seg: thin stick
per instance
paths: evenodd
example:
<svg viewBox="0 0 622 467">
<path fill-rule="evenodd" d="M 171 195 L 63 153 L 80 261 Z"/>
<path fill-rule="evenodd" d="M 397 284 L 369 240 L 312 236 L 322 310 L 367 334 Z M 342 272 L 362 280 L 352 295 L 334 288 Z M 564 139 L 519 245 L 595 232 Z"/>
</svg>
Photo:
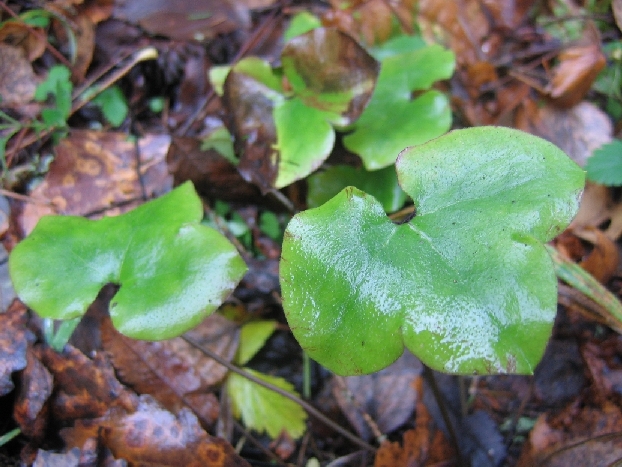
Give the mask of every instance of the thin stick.
<svg viewBox="0 0 622 467">
<path fill-rule="evenodd" d="M 278 387 L 264 381 L 258 378 L 246 371 L 227 361 L 217 354 L 206 348 L 187 335 L 181 336 L 185 341 L 228 369 L 267 389 L 271 390 L 288 399 L 298 404 L 312 416 L 352 442 L 362 448 L 371 452 L 376 452 L 375 448 L 360 438 L 346 430 L 331 420 L 308 403 L 288 392 Z"/>
<path fill-rule="evenodd" d="M 432 370 L 425 363 L 423 366 L 423 373 L 431 388 L 435 399 L 439 407 L 442 416 L 457 454 L 459 466 L 467 466 L 462 455 L 458 442 L 458 438 L 446 408 L 444 399 L 438 387 Z"/>
<path fill-rule="evenodd" d="M 99 84 L 97 90 L 86 98 L 81 99 L 79 98 L 74 101 L 69 116 L 71 116 L 94 98 L 121 78 L 126 74 L 138 63 L 145 60 L 153 59 L 157 57 L 157 50 L 152 47 L 148 47 L 140 50 L 132 56 L 128 63 L 124 65 L 116 72 Z M 44 130 L 36 134 L 32 134 L 18 145 L 14 145 L 7 153 L 7 161 L 9 161 L 13 154 L 25 147 L 30 145 L 37 141 L 41 140 L 50 134 L 56 128 L 52 127 Z"/>
<path fill-rule="evenodd" d="M 68 68 L 70 68 L 71 64 L 67 58 L 62 55 L 59 51 L 50 44 L 46 37 L 37 30 L 29 25 L 6 5 L 6 2 L 2 1 L 0 4 L 0 8 L 7 12 L 10 16 L 26 26 L 32 34 L 36 36 L 37 39 L 45 44 L 45 48 L 53 55 L 64 65 Z"/>
</svg>

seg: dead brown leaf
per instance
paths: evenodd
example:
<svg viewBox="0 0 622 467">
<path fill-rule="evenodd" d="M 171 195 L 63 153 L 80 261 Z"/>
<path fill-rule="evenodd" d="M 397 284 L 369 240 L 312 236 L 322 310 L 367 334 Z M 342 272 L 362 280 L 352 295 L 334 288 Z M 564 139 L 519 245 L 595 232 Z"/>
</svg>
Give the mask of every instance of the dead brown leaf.
<svg viewBox="0 0 622 467">
<path fill-rule="evenodd" d="M 49 347 L 38 348 L 38 356 L 54 377 L 54 383 L 55 395 L 52 400 L 52 412 L 57 421 L 72 421 L 76 419 L 102 417 L 111 407 L 118 407 L 126 411 L 131 411 L 137 404 L 136 396 L 123 386 L 117 380 L 112 367 L 104 355 L 100 352 L 91 360 L 70 345 L 66 345 L 62 354 L 58 353 Z"/>
<path fill-rule="evenodd" d="M 620 408 L 611 402 L 606 402 L 600 407 L 587 407 L 580 409 L 575 405 L 570 406 L 562 412 L 554 416 L 543 415 L 539 417 L 520 456 L 517 467 L 530 467 L 537 466 L 558 467 L 577 466 L 606 467 L 612 465 L 622 457 L 622 413 Z"/>
<path fill-rule="evenodd" d="M 210 198 L 216 198 L 224 201 L 249 203 L 258 201 L 260 193 L 256 186 L 249 183 L 244 180 L 234 165 L 214 150 L 200 150 L 201 141 L 196 138 L 186 137 L 173 137 L 167 157 L 170 172 L 173 174 L 176 184 L 186 180 L 191 180 L 198 192 Z"/>
<path fill-rule="evenodd" d="M 618 269 L 619 261 L 619 253 L 617 245 L 600 230 L 595 228 L 585 228 L 575 232 L 579 237 L 593 245 L 593 248 L 589 255 L 580 262 L 580 265 L 602 283 L 605 284 L 610 280 Z"/>
<path fill-rule="evenodd" d="M 591 103 L 583 102 L 569 109 L 559 109 L 552 105 L 539 106 L 535 100 L 527 99 L 520 104 L 514 122 L 514 127 L 531 133 L 546 139 L 559 147 L 580 166 L 584 166 L 588 158 L 592 155 L 593 151 L 602 145 L 611 141 L 613 132 L 611 121 L 607 114 Z"/>
<path fill-rule="evenodd" d="M 413 386 L 413 381 L 420 376 L 422 369 L 422 363 L 407 350 L 394 364 L 373 374 L 361 376 L 338 377 L 332 391 L 338 404 L 352 425 L 363 439 L 371 439 L 374 434 L 367 423 L 366 417 L 370 417 L 376 423 L 379 430 L 383 433 L 391 432 L 408 421 L 414 411 L 419 395 Z"/>
<path fill-rule="evenodd" d="M 219 404 L 211 389 L 225 378 L 227 369 L 208 358 L 200 351 L 181 338 L 177 338 L 156 342 L 139 341 L 123 336 L 112 327 L 110 320 L 106 320 L 102 327 L 102 340 L 104 347 L 112 356 L 115 367 L 121 379 L 139 393 L 151 395 L 169 410 L 176 412 L 183 407 L 188 407 L 197 415 L 204 426 L 213 427 L 219 415 Z M 216 313 L 209 317 L 199 326 L 188 332 L 190 337 L 231 362 L 238 347 L 239 331 L 238 326 Z"/>
<path fill-rule="evenodd" d="M 137 0 L 130 2 L 115 2 L 113 17 L 139 25 L 151 34 L 164 36 L 183 41 L 192 40 L 201 41 L 212 38 L 219 34 L 224 34 L 247 29 L 250 24 L 249 13 L 245 5 L 239 2 L 224 2 L 211 0 L 200 2 L 192 0 L 183 0 L 172 3 L 165 0 Z"/>
<path fill-rule="evenodd" d="M 5 313 L 0 313 L 0 396 L 6 395 L 12 391 L 14 387 L 11 376 L 15 372 L 24 369 L 27 365 L 27 350 L 30 342 L 34 341 L 34 335 L 26 328 L 27 318 L 27 309 L 22 303 L 16 300 Z"/>
<path fill-rule="evenodd" d="M 7 108 L 18 108 L 31 102 L 33 99 L 38 80 L 34 73 L 30 62 L 21 48 L 4 44 L 0 44 L 0 63 L 10 63 L 12 66 L 0 66 L 0 101 L 3 107 Z"/>
<path fill-rule="evenodd" d="M 600 185 L 588 182 L 584 190 L 579 210 L 571 224 L 570 228 L 578 230 L 583 228 L 596 227 L 608 221 L 610 225 L 605 229 L 604 233 L 610 240 L 615 241 L 622 235 L 622 203 L 614 199 L 610 188 Z"/>
<path fill-rule="evenodd" d="M 417 402 L 415 427 L 406 431 L 403 435 L 402 445 L 396 442 L 383 442 L 377 452 L 374 462 L 374 467 L 408 467 L 430 465 L 452 465 L 455 454 L 454 450 L 441 431 L 436 426 L 420 396 Z M 412 386 L 420 395 L 423 387 L 420 376 Z"/>
<path fill-rule="evenodd" d="M 601 49 L 601 40 L 597 28 L 590 22 L 586 30 L 585 43 L 574 45 L 563 50 L 558 56 L 559 63 L 553 70 L 551 79 L 547 87 L 547 93 L 552 99 L 555 105 L 567 108 L 571 107 L 582 101 L 600 72 L 606 66 L 606 59 Z"/>
<path fill-rule="evenodd" d="M 74 427 L 62 430 L 61 435 L 68 446 L 81 448 L 89 438 L 99 438 L 103 446 L 109 448 L 116 458 L 126 459 L 131 466 L 182 466 L 195 467 L 208 466 L 219 467 L 250 466 L 247 462 L 237 455 L 229 443 L 224 440 L 210 436 L 201 428 L 195 415 L 189 409 L 181 409 L 176 416 L 160 407 L 150 396 L 141 396 L 135 412 L 129 413 L 112 410 L 99 419 L 77 421 Z"/>
<path fill-rule="evenodd" d="M 278 167 L 277 151 L 273 148 L 277 140 L 273 117 L 274 102 L 267 97 L 265 86 L 245 74 L 231 71 L 225 80 L 223 101 L 226 108 L 230 109 L 230 119 L 229 126 L 235 139 L 235 149 L 237 154 L 241 154 L 238 170 L 245 180 L 254 184 L 264 193 L 268 192 L 272 187 L 276 179 Z"/>
<path fill-rule="evenodd" d="M 49 410 L 47 402 L 52 392 L 53 385 L 52 376 L 36 356 L 32 349 L 29 349 L 27 356 L 27 366 L 20 376 L 20 389 L 14 406 L 13 415 L 14 419 L 17 423 L 24 434 L 32 439 L 39 440 L 43 439 L 47 427 Z"/>
<path fill-rule="evenodd" d="M 170 138 L 164 135 L 150 135 L 139 139 L 136 145 L 123 133 L 74 130 L 54 147 L 55 157 L 45 178 L 31 193 L 32 198 L 50 200 L 55 208 L 33 203 L 26 204 L 20 217 L 19 222 L 24 234 L 30 233 L 41 216 L 48 214 L 60 214 L 101 217 L 102 214 L 113 215 L 130 210 L 143 202 L 143 187 L 147 198 L 163 194 L 171 188 L 173 179 L 169 176 L 165 160 Z M 140 173 L 142 183 L 137 179 Z"/>
<path fill-rule="evenodd" d="M 36 29 L 21 22 L 17 21 L 5 21 L 0 27 L 0 43 L 20 48 L 25 52 L 25 56 L 30 63 L 41 56 L 45 50 L 46 44 L 45 39 L 45 35 L 41 29 Z"/>
<path fill-rule="evenodd" d="M 394 31 L 394 24 L 396 17 L 405 32 L 412 33 L 413 15 L 416 3 L 411 0 L 403 0 L 388 2 L 384 0 L 377 0 L 365 1 L 357 0 L 346 2 L 330 0 L 332 8 L 323 13 L 323 22 L 325 26 L 334 26 L 355 38 L 360 38 L 369 46 L 386 41 Z"/>
</svg>

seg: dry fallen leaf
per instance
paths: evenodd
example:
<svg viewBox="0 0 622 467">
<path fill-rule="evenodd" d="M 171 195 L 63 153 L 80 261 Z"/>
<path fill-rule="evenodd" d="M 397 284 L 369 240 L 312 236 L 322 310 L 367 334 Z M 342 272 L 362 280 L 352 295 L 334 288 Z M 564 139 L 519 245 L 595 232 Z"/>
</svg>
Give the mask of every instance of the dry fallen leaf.
<svg viewBox="0 0 622 467">
<path fill-rule="evenodd" d="M 21 48 L 25 53 L 26 58 L 31 62 L 42 56 L 45 49 L 46 42 L 45 35 L 41 29 L 35 28 L 24 23 L 16 21 L 5 21 L 0 26 L 0 43 Z"/>
<path fill-rule="evenodd" d="M 212 388 L 223 380 L 228 370 L 206 356 L 199 350 L 193 347 L 180 337 L 164 341 L 152 342 L 130 339 L 118 333 L 108 319 L 102 324 L 102 340 L 105 350 L 111 354 L 116 369 L 122 380 L 140 394 L 150 394 L 167 409 L 176 412 L 183 407 L 188 407 L 197 415 L 204 426 L 213 427 L 219 415 L 219 404 Z M 193 339 L 229 361 L 233 359 L 238 346 L 239 330 L 236 324 L 216 313 L 188 333 Z"/>
<path fill-rule="evenodd" d="M 0 66 L 0 101 L 2 106 L 6 108 L 18 108 L 31 102 L 33 99 L 38 80 L 33 71 L 32 67 L 22 48 L 4 44 L 0 44 L 0 63 L 10 63 L 12 66 Z"/>
<path fill-rule="evenodd" d="M 553 69 L 552 76 L 546 90 L 548 94 L 553 100 L 555 105 L 568 108 L 580 103 L 592 86 L 594 81 L 606 64 L 606 59 L 601 49 L 601 40 L 598 31 L 591 22 L 587 27 L 585 42 L 567 48 L 558 55 L 559 64 Z"/>
<path fill-rule="evenodd" d="M 182 409 L 176 416 L 160 407 L 150 396 L 141 396 L 136 411 L 129 413 L 112 410 L 99 419 L 77 421 L 73 427 L 61 431 L 61 435 L 68 446 L 82 448 L 89 438 L 101 439 L 102 445 L 110 449 L 115 457 L 127 460 L 130 465 L 137 466 L 235 467 L 250 466 L 247 462 L 237 455 L 230 444 L 224 440 L 210 436 L 201 428 L 195 415 L 189 409 Z"/>
<path fill-rule="evenodd" d="M 142 203 L 143 196 L 152 197 L 163 194 L 171 188 L 173 179 L 169 176 L 165 160 L 170 137 L 163 135 L 149 135 L 137 140 L 138 149 L 125 133 L 74 130 L 54 147 L 55 157 L 43 181 L 31 193 L 32 198 L 50 200 L 55 208 L 40 204 L 29 203 L 25 205 L 19 222 L 24 234 L 29 234 L 41 216 L 48 214 L 60 214 L 86 216 L 101 216 L 104 212 L 108 215 L 120 214 Z M 137 153 L 140 154 L 140 162 L 137 167 Z M 139 172 L 142 182 L 138 179 Z"/>
<path fill-rule="evenodd" d="M 110 409 L 116 407 L 129 411 L 135 407 L 137 402 L 136 395 L 120 384 L 115 375 L 114 370 L 103 354 L 98 352 L 92 361 L 70 345 L 66 345 L 62 354 L 55 351 L 49 347 L 38 348 L 38 356 L 53 376 L 55 393 L 52 402 L 52 412 L 57 421 L 72 421 L 76 419 L 100 417 Z"/>
<path fill-rule="evenodd" d="M 23 434 L 35 440 L 40 440 L 44 437 L 47 426 L 48 418 L 48 407 L 47 402 L 52 392 L 53 387 L 52 382 L 52 376 L 36 356 L 30 348 L 27 355 L 27 365 L 24 371 L 20 375 L 20 389 L 14 406 L 13 417 L 19 426 Z"/>
<path fill-rule="evenodd" d="M 455 452 L 443 433 L 435 424 L 421 397 L 417 402 L 415 427 L 404 432 L 402 444 L 387 441 L 383 442 L 377 452 L 374 462 L 374 467 L 405 467 L 431 465 L 452 465 L 455 460 Z M 420 394 L 423 387 L 421 376 L 413 383 L 413 388 Z"/>
<path fill-rule="evenodd" d="M 587 160 L 598 147 L 611 141 L 614 128 L 608 115 L 593 104 L 588 102 L 582 102 L 570 109 L 559 109 L 552 105 L 541 106 L 534 100 L 528 99 L 523 101 L 517 112 L 514 123 L 515 127 L 546 139 L 559 147 L 580 166 L 584 166 Z"/>
<path fill-rule="evenodd" d="M 0 314 L 0 396 L 4 396 L 13 390 L 14 384 L 11 377 L 12 373 L 24 369 L 27 364 L 27 351 L 29 343 L 35 340 L 34 336 L 26 327 L 28 312 L 25 306 L 20 301 L 14 301 L 7 311 Z"/>
<path fill-rule="evenodd" d="M 391 432 L 408 421 L 412 414 L 419 396 L 413 387 L 413 381 L 420 376 L 422 369 L 421 362 L 407 350 L 394 364 L 373 374 L 361 376 L 334 377 L 343 384 L 334 384 L 332 391 L 337 402 L 348 419 L 363 439 L 369 440 L 373 435 L 365 419 L 365 415 L 370 416 L 382 433 Z"/>
<path fill-rule="evenodd" d="M 576 235 L 585 240 L 593 244 L 593 249 L 586 258 L 581 261 L 580 265 L 602 283 L 605 284 L 610 280 L 618 269 L 619 261 L 619 253 L 617 245 L 600 230 L 595 228 L 586 228 L 581 230 L 575 231 Z"/>
<path fill-rule="evenodd" d="M 550 467 L 584 466 L 597 467 L 605 467 L 613 465 L 622 457 L 622 413 L 620 408 L 614 403 L 607 401 L 600 407 L 586 407 L 580 408 L 575 404 L 571 404 L 562 412 L 553 416 L 541 415 L 530 433 L 528 441 L 524 447 L 516 467 L 530 467 L 538 465 Z"/>
</svg>

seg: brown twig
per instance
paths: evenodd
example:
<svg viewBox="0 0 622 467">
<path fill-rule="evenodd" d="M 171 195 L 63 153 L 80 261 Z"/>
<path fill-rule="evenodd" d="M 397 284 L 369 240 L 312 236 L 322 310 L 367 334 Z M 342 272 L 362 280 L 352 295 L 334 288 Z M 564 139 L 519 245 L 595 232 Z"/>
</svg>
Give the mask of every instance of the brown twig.
<svg viewBox="0 0 622 467">
<path fill-rule="evenodd" d="M 231 363 L 214 352 L 203 346 L 187 335 L 183 335 L 182 338 L 191 345 L 199 350 L 209 357 L 233 372 L 267 389 L 271 390 L 301 406 L 310 415 L 326 425 L 355 444 L 368 451 L 375 452 L 375 448 L 360 438 L 346 430 L 323 414 L 311 405 L 298 397 L 280 388 L 260 379 L 255 376 Z"/>
</svg>

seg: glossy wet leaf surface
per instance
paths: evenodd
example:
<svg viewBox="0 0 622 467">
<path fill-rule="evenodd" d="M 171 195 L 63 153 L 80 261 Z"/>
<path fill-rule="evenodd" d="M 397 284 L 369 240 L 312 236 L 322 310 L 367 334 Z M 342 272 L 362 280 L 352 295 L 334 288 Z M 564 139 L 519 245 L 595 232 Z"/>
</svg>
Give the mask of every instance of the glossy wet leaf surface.
<svg viewBox="0 0 622 467">
<path fill-rule="evenodd" d="M 152 340 L 174 337 L 194 327 L 219 306 L 241 279 L 246 267 L 236 250 L 225 237 L 216 231 L 200 224 L 203 214 L 202 204 L 189 181 L 166 195 L 145 204 L 126 214 L 94 221 L 72 216 L 50 216 L 42 218 L 32 233 L 13 250 L 9 262 L 11 276 L 20 299 L 44 318 L 70 319 L 82 316 L 104 285 L 114 283 L 121 287 L 110 302 L 110 314 L 115 328 L 129 337 Z"/>
<path fill-rule="evenodd" d="M 311 175 L 307 178 L 308 190 L 307 201 L 310 208 L 318 207 L 326 202 L 347 186 L 354 186 L 374 196 L 388 213 L 396 211 L 401 208 L 408 197 L 399 186 L 394 166 L 376 171 L 368 171 L 363 168 L 356 168 L 349 166 L 334 166 Z"/>
<path fill-rule="evenodd" d="M 369 373 L 385 367 L 401 355 L 404 345 L 432 368 L 453 373 L 531 373 L 541 357 L 550 333 L 556 310 L 556 279 L 550 259 L 542 243 L 558 235 L 575 215 L 585 173 L 554 145 L 524 133 L 494 126 L 457 131 L 401 153 L 397 163 L 398 178 L 404 191 L 411 196 L 417 209 L 415 218 L 400 226 L 390 222 L 376 198 L 350 186 L 322 206 L 294 216 L 285 233 L 280 271 L 284 309 L 295 337 L 311 357 L 339 374 Z"/>
</svg>

